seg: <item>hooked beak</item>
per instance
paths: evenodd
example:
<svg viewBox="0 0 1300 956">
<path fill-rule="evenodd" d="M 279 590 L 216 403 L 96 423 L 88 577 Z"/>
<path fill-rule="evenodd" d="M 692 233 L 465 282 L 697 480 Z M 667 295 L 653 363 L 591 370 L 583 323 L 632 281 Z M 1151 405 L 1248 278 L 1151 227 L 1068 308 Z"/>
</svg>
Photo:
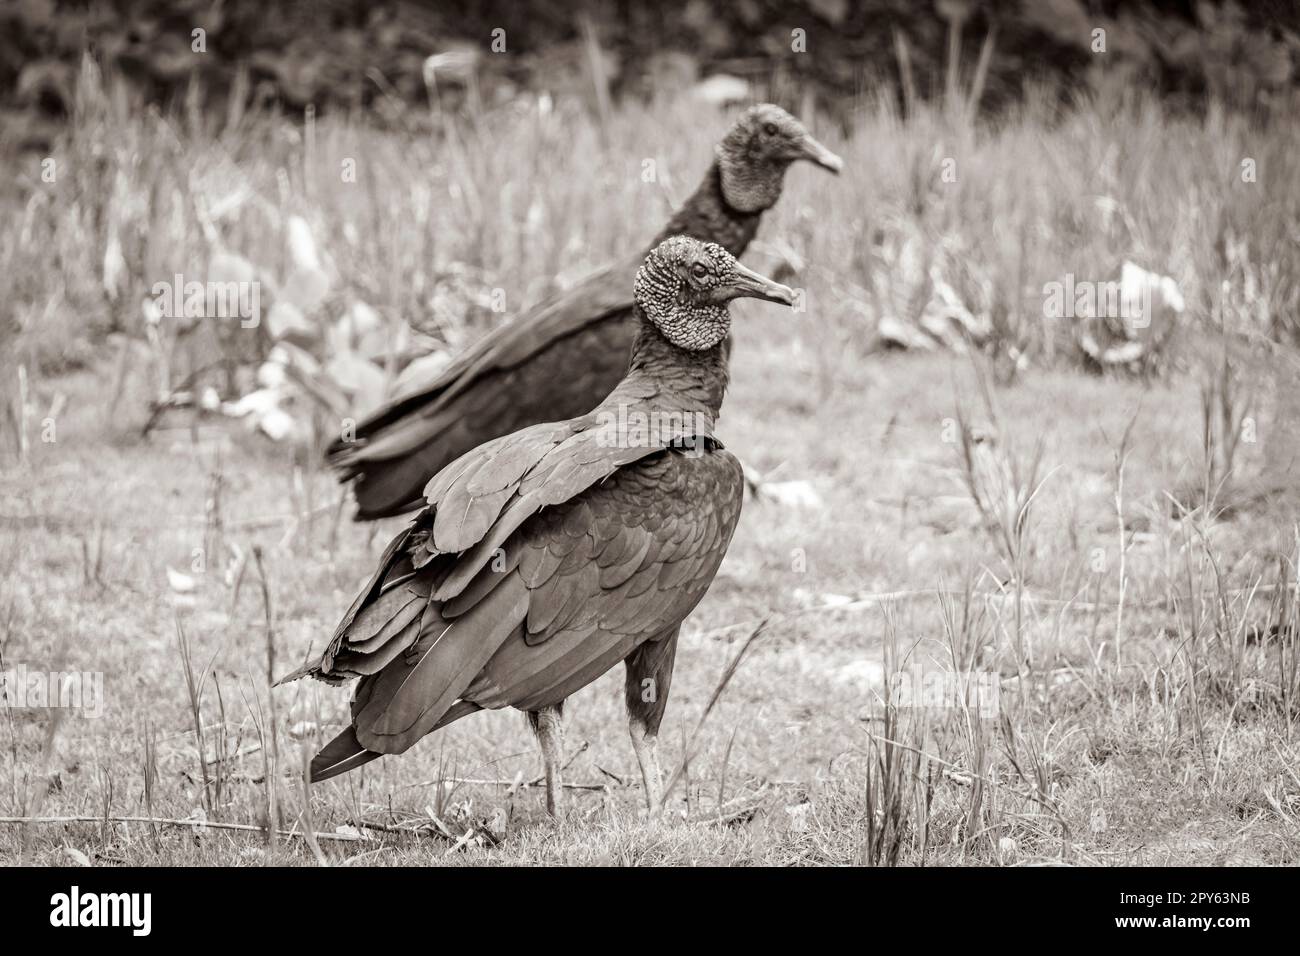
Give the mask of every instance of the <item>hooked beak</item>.
<svg viewBox="0 0 1300 956">
<path fill-rule="evenodd" d="M 792 306 L 794 302 L 794 291 L 788 287 L 755 272 L 738 263 L 735 267 L 735 277 L 730 284 L 728 298 L 732 299 L 744 297 L 755 298 Z"/>
<path fill-rule="evenodd" d="M 839 174 L 843 167 L 843 159 L 828 149 L 810 135 L 805 135 L 799 144 L 800 152 L 800 158 L 805 159 L 835 174 Z"/>
</svg>

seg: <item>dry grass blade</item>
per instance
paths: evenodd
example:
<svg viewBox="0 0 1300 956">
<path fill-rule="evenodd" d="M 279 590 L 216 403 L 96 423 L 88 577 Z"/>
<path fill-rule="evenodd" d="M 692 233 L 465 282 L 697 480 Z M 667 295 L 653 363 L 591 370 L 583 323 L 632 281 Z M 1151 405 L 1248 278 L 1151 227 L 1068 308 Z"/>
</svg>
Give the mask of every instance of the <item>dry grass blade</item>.
<svg viewBox="0 0 1300 956">
<path fill-rule="evenodd" d="M 676 785 L 683 778 L 696 751 L 696 742 L 705 723 L 754 642 L 764 630 L 767 624 L 766 617 L 750 632 L 738 651 L 726 666 L 683 750 L 681 759 L 664 786 L 663 799 L 665 806 Z"/>
<path fill-rule="evenodd" d="M 275 696 L 273 689 L 275 681 L 275 648 L 274 619 L 269 585 L 264 566 L 261 546 L 254 546 L 253 551 L 263 602 L 265 625 L 265 684 L 267 695 L 268 718 L 266 724 L 266 732 L 269 737 L 269 758 L 265 772 L 267 792 L 267 818 L 273 824 L 267 831 L 269 839 L 274 846 L 276 832 L 273 825 L 279 820 L 279 794 L 278 769 L 280 765 L 278 733 L 278 721 Z"/>
<path fill-rule="evenodd" d="M 261 825 L 205 820 L 166 818 L 157 818 L 145 816 L 124 816 L 77 815 L 48 817 L 30 816 L 0 816 L 0 825 L 16 825 L 26 827 L 41 825 L 60 825 L 74 823 L 145 823 L 152 827 L 169 826 L 265 833 L 267 828 Z M 354 842 L 363 838 L 357 836 L 334 833 L 313 833 L 311 839 Z M 307 838 L 306 834 L 300 831 L 280 830 L 277 835 L 288 838 Z"/>
</svg>

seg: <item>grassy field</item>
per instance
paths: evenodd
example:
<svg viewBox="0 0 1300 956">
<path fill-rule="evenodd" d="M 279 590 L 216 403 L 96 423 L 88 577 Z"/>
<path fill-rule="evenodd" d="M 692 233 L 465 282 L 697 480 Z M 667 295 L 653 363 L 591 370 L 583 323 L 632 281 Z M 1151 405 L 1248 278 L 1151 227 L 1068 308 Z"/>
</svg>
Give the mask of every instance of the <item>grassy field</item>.
<svg viewBox="0 0 1300 956">
<path fill-rule="evenodd" d="M 266 117 L 180 115 L 166 123 L 87 76 L 53 185 L 29 157 L 0 228 L 0 283 L 21 331 L 6 347 L 5 389 L 16 394 L 19 365 L 34 414 L 26 454 L 6 432 L 0 483 L 0 630 L 5 666 L 103 673 L 104 715 L 10 708 L 0 718 L 0 861 L 97 864 L 434 863 L 797 864 L 1296 863 L 1300 843 L 1295 567 L 1298 541 L 1287 410 L 1295 356 L 1263 346 L 1260 334 L 1294 324 L 1300 193 L 1295 135 L 1222 114 L 1176 119 L 1138 96 L 1056 110 L 1037 100 L 991 127 L 931 113 L 906 120 L 867 101 L 851 130 L 813 127 L 847 162 L 839 180 L 797 167 L 749 262 L 788 269 L 809 298 L 806 314 L 737 307 L 734 376 L 720 435 L 767 482 L 807 482 L 804 504 L 752 499 L 712 591 L 684 628 L 664 733 L 665 763 L 684 771 L 663 819 L 645 820 L 616 671 L 580 693 L 566 709 L 572 803 L 558 823 L 541 813 L 540 761 L 521 714 L 489 712 L 455 724 L 408 753 L 306 791 L 303 761 L 345 721 L 347 693 L 312 684 L 269 691 L 267 682 L 322 645 L 399 521 L 359 527 L 317 454 L 177 413 L 145 440 L 139 435 L 162 372 L 140 348 L 139 302 L 157 278 L 198 271 L 222 248 L 283 275 L 288 215 L 310 223 L 336 282 L 328 310 L 360 297 L 384 315 L 411 316 L 456 348 L 497 318 L 473 302 L 488 287 L 523 305 L 649 236 L 701 173 L 727 118 L 686 103 L 624 108 L 603 129 L 579 112 L 522 106 L 458 125 L 449 139 L 324 120 L 304 127 Z M 1083 372 L 1065 322 L 1043 318 L 1042 285 L 1067 273 L 1108 279 L 1126 257 L 1176 280 L 1189 305 L 1145 377 Z M 880 352 L 874 321 L 914 296 L 915 254 L 995 328 L 992 357 Z M 937 682 L 968 674 L 997 700 L 907 702 L 887 690 L 908 673 Z M 729 664 L 761 621 L 768 621 L 710 712 L 707 706 Z M 346 158 L 356 159 L 358 183 L 338 180 Z M 1256 160 L 1258 181 L 1240 178 L 1244 157 Z M 1006 354 L 1030 359 L 1008 375 Z"/>
</svg>

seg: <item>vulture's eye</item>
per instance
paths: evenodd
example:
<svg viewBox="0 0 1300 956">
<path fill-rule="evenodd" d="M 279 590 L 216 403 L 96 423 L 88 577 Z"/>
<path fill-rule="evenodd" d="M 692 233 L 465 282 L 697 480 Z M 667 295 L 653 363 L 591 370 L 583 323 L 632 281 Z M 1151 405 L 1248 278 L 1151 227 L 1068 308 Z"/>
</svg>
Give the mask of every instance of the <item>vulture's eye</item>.
<svg viewBox="0 0 1300 956">
<path fill-rule="evenodd" d="M 773 123 L 769 122 L 763 125 L 763 133 L 767 136 L 771 137 L 776 135 L 778 131 L 777 126 Z"/>
<path fill-rule="evenodd" d="M 692 267 L 691 271 L 694 277 L 698 279 L 704 279 L 708 274 L 708 269 L 703 263 L 697 263 Z"/>
</svg>

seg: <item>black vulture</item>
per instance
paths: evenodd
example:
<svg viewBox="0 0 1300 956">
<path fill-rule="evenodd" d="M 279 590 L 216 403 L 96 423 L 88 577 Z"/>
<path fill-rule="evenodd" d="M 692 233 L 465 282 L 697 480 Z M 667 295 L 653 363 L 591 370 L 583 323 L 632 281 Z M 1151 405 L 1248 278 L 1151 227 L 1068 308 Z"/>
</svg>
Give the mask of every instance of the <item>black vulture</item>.
<svg viewBox="0 0 1300 956">
<path fill-rule="evenodd" d="M 637 329 L 630 294 L 635 273 L 647 251 L 669 236 L 684 235 L 720 245 L 736 258 L 741 255 L 756 233 L 762 213 L 778 201 L 788 166 L 803 159 L 838 173 L 842 160 L 815 140 L 795 118 L 775 105 L 763 104 L 746 110 L 717 146 L 715 159 L 697 190 L 674 215 L 656 240 L 630 258 L 606 267 L 566 291 L 485 335 L 433 380 L 398 397 L 357 425 L 347 438 L 333 442 L 326 453 L 343 480 L 353 480 L 358 520 L 370 520 L 411 511 L 422 505 L 424 484 L 451 461 L 489 440 L 539 422 L 562 420 L 587 413 L 621 380 Z"/>
<path fill-rule="evenodd" d="M 654 743 L 668 698 L 679 626 L 706 593 L 740 517 L 743 483 L 741 464 L 712 435 L 728 380 L 729 301 L 743 296 L 793 304 L 793 291 L 744 267 L 719 245 L 673 236 L 649 253 L 635 278 L 634 311 L 637 333 L 625 376 L 595 409 L 567 421 L 536 424 L 470 451 L 440 471 L 427 487 L 427 505 L 389 545 L 376 572 L 349 609 L 321 657 L 282 679 L 312 676 L 335 684 L 359 676 L 349 726 L 311 761 L 312 780 L 324 780 L 384 755 L 404 752 L 423 736 L 477 710 L 510 706 L 529 713 L 546 764 L 547 808 L 554 812 L 560 792 L 561 708 L 566 698 L 623 660 L 632 737 L 650 809 L 657 810 L 663 797 Z"/>
</svg>

